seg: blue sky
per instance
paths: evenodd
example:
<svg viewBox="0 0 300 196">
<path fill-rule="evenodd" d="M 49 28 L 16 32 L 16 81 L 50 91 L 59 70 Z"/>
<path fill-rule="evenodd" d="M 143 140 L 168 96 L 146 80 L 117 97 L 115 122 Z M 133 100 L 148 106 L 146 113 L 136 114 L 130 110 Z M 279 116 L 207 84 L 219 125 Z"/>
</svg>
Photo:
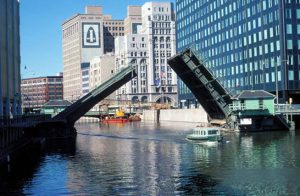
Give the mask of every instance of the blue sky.
<svg viewBox="0 0 300 196">
<path fill-rule="evenodd" d="M 124 19 L 127 13 L 127 5 L 141 5 L 145 2 L 150 1 L 144 0 L 20 0 L 20 20 L 21 42 L 21 70 L 22 78 L 34 77 L 50 75 L 54 75 L 63 70 L 62 59 L 61 32 L 61 25 L 63 21 L 78 13 L 84 13 L 85 7 L 87 5 L 102 5 L 104 14 L 112 15 L 113 19 Z M 170 0 L 171 2 L 175 2 L 175 0 Z M 155 0 L 159 2 L 163 0 Z"/>
</svg>

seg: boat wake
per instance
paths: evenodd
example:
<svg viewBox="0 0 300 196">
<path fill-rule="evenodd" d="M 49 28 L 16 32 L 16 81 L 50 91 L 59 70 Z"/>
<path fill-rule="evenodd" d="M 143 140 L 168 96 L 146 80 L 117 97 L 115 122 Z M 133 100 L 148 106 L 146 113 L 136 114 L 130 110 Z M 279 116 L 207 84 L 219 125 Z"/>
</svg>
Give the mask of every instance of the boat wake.
<svg viewBox="0 0 300 196">
<path fill-rule="evenodd" d="M 159 142 L 163 141 L 167 141 L 166 140 L 154 138 L 144 138 L 134 137 L 130 137 L 115 135 L 98 134 L 86 133 L 81 133 L 79 132 L 76 134 L 88 136 L 98 137 L 111 138 L 115 139 L 130 140 L 140 140 L 155 141 Z"/>
</svg>

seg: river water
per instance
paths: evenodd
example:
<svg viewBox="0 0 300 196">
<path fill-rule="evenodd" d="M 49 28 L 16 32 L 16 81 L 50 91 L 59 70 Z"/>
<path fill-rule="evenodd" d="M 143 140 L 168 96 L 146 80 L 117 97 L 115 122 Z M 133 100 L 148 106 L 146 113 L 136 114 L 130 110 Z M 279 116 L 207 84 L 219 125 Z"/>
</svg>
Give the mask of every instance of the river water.
<svg viewBox="0 0 300 196">
<path fill-rule="evenodd" d="M 228 133 L 223 136 L 229 142 L 222 144 L 213 144 L 192 142 L 185 139 L 186 134 L 190 133 L 195 124 L 183 123 L 166 123 L 158 124 L 138 122 L 134 123 L 109 125 L 89 124 L 77 125 L 78 134 L 76 140 L 68 143 L 65 141 L 48 146 L 46 150 L 34 164 L 27 165 L 24 161 L 19 167 L 8 168 L 10 172 L 0 181 L 0 194 L 17 195 L 23 194 L 28 195 L 300 195 L 300 132 L 269 132 L 240 134 L 242 133 Z"/>
</svg>

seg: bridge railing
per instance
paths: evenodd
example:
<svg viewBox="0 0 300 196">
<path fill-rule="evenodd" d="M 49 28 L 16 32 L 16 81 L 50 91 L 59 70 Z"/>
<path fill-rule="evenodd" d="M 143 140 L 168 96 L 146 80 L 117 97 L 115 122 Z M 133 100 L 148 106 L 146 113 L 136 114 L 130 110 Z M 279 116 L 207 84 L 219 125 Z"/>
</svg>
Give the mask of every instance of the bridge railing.
<svg viewBox="0 0 300 196">
<path fill-rule="evenodd" d="M 300 114 L 300 104 L 275 104 L 275 112 L 278 114 Z"/>
<path fill-rule="evenodd" d="M 51 115 L 43 114 L 31 114 L 29 115 L 19 115 L 11 117 L 9 116 L 0 116 L 0 125 L 5 126 L 13 126 L 23 124 L 23 125 L 27 123 L 28 124 L 30 123 L 43 121 L 51 119 Z"/>
<path fill-rule="evenodd" d="M 245 105 L 247 104 L 239 104 L 237 105 L 233 104 L 229 104 L 229 108 L 231 112 L 237 111 L 252 110 L 265 110 L 269 108 L 266 105 L 262 104 L 257 105 L 257 107 L 250 106 L 252 107 Z"/>
</svg>

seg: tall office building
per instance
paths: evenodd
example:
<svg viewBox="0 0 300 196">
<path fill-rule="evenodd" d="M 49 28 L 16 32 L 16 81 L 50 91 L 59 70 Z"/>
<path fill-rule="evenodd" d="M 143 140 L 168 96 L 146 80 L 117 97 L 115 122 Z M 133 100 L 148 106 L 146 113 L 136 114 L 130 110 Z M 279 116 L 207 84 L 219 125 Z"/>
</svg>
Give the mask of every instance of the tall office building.
<svg viewBox="0 0 300 196">
<path fill-rule="evenodd" d="M 120 89 L 117 93 L 117 97 L 120 99 L 129 99 L 133 101 L 168 103 L 175 105 L 177 104 L 177 85 L 176 76 L 171 68 L 167 65 L 167 59 L 176 53 L 175 28 L 175 19 L 173 7 L 173 4 L 168 2 L 146 2 L 141 8 L 137 7 L 129 7 L 128 15 L 126 19 L 126 36 L 117 38 L 116 41 L 116 68 L 119 69 L 125 66 L 132 65 L 137 67 L 138 76 Z M 135 12 L 132 15 L 129 11 Z M 141 12 L 141 16 L 137 15 Z M 134 15 L 135 20 L 132 19 Z"/>
<path fill-rule="evenodd" d="M 105 82 L 107 80 L 114 75 L 115 71 L 115 57 L 113 53 L 108 53 L 104 55 L 99 57 L 95 57 L 90 61 L 89 80 L 89 85 L 90 89 L 93 89 Z M 112 93 L 112 94 L 105 98 L 108 99 L 115 99 L 115 92 Z"/>
<path fill-rule="evenodd" d="M 127 16 L 124 21 L 124 31 L 125 35 L 133 34 L 137 34 L 140 27 L 141 27 L 142 21 L 141 6 L 128 6 L 127 9 Z"/>
<path fill-rule="evenodd" d="M 20 23 L 19 12 L 19 0 L 0 0 L 0 119 L 2 116 L 7 117 L 13 115 L 13 116 L 21 114 L 21 104 L 20 81 L 20 40 L 19 27 Z"/>
<path fill-rule="evenodd" d="M 121 37 L 117 37 L 115 43 L 116 47 L 115 50 L 116 60 L 115 58 L 116 70 L 118 71 L 127 66 L 130 65 L 136 66 L 137 76 L 116 91 L 116 95 L 118 100 L 131 100 L 134 102 L 143 101 L 141 102 L 146 102 L 150 101 L 151 78 L 150 80 L 149 75 L 151 71 L 151 67 L 149 65 L 149 50 L 147 42 L 147 35 L 143 34 L 132 34 L 125 36 Z"/>
<path fill-rule="evenodd" d="M 232 1 L 222 0 L 213 0 L 209 1 L 199 0 L 176 0 L 177 26 L 177 50 L 181 51 L 190 46 L 194 48 L 202 57 L 206 59 L 207 65 L 226 88 L 233 94 L 237 93 L 242 90 L 259 89 L 263 89 L 279 96 L 279 102 L 293 101 L 295 103 L 300 103 L 300 73 L 299 69 L 300 59 L 300 1 L 282 0 L 255 0 L 251 1 L 241 0 Z M 186 86 L 179 82 L 179 99 L 183 103 L 190 105 L 195 104 L 195 100 Z"/>
<path fill-rule="evenodd" d="M 81 87 L 83 86 L 82 69 L 88 69 L 90 60 L 96 56 L 100 56 L 107 52 L 113 51 L 114 47 L 114 37 L 124 35 L 124 22 L 119 20 L 112 20 L 111 15 L 103 15 L 101 6 L 87 6 L 86 9 L 85 14 L 78 14 L 65 21 L 62 25 L 62 39 L 64 76 L 64 99 L 71 100 L 75 97 L 78 98 L 89 90 Z"/>
<path fill-rule="evenodd" d="M 124 35 L 124 21 L 122 20 L 112 20 L 112 19 L 111 15 L 109 18 L 104 18 L 103 27 L 104 25 L 104 51 L 105 53 L 109 53 L 114 52 L 115 44 L 114 46 L 114 41 L 115 37 Z"/>
</svg>

